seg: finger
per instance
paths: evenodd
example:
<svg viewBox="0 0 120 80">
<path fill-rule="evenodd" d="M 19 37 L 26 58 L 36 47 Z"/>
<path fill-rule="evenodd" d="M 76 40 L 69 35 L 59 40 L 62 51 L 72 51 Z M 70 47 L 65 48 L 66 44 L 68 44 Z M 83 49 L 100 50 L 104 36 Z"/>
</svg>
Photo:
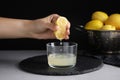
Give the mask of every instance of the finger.
<svg viewBox="0 0 120 80">
<path fill-rule="evenodd" d="M 68 22 L 66 29 L 66 35 L 70 35 L 70 23 Z"/>
<path fill-rule="evenodd" d="M 70 29 L 71 25 L 69 21 L 66 28 L 69 29 Z"/>
<path fill-rule="evenodd" d="M 56 20 L 61 16 L 57 14 L 52 14 L 51 16 L 50 14 L 50 19 L 51 23 L 55 24 Z"/>
<path fill-rule="evenodd" d="M 59 27 L 57 25 L 50 23 L 48 23 L 46 27 L 51 30 L 54 31 L 58 30 Z"/>
<path fill-rule="evenodd" d="M 55 39 L 56 38 L 53 32 L 51 31 L 49 31 L 47 32 L 43 34 L 42 34 L 45 40 L 46 39 Z"/>
<path fill-rule="evenodd" d="M 47 17 L 48 21 L 47 28 L 48 28 L 53 31 L 55 31 L 59 28 L 55 23 L 59 16 L 58 14 L 54 14 L 50 15 Z"/>
<path fill-rule="evenodd" d="M 66 33 L 66 35 L 70 35 L 70 30 L 67 30 Z"/>
<path fill-rule="evenodd" d="M 67 36 L 66 35 L 65 40 L 69 39 L 69 36 Z"/>
<path fill-rule="evenodd" d="M 56 38 L 52 31 L 48 31 L 48 32 L 38 34 L 34 36 L 34 38 L 39 39 L 56 39 Z"/>
</svg>

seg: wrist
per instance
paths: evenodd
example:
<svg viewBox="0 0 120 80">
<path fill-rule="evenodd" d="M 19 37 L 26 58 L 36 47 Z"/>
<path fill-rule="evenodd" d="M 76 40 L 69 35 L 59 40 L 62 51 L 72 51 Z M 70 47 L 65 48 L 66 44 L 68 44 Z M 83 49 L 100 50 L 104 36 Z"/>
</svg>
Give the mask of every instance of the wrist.
<svg viewBox="0 0 120 80">
<path fill-rule="evenodd" d="M 32 20 L 23 20 L 23 33 L 24 33 L 23 37 L 28 38 L 32 38 L 32 29 L 34 25 L 34 21 Z"/>
</svg>

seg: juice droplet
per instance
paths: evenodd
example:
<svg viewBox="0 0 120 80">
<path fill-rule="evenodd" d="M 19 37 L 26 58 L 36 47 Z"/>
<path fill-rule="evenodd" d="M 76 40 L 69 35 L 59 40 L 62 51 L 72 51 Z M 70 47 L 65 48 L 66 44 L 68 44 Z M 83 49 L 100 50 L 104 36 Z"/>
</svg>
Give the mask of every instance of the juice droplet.
<svg viewBox="0 0 120 80">
<path fill-rule="evenodd" d="M 63 43 L 61 39 L 60 44 L 61 46 Z"/>
</svg>

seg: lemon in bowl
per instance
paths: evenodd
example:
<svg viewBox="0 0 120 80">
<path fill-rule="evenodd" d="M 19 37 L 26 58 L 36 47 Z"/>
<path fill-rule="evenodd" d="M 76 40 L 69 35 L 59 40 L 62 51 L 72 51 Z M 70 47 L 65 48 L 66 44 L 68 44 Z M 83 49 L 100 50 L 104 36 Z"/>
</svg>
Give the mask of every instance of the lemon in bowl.
<svg viewBox="0 0 120 80">
<path fill-rule="evenodd" d="M 117 30 L 120 30 L 120 14 L 116 13 L 112 14 L 109 16 L 109 17 L 105 22 L 106 25 L 110 25 L 115 26 Z"/>
<path fill-rule="evenodd" d="M 92 20 L 99 20 L 103 22 L 105 22 L 108 18 L 109 17 L 108 14 L 102 11 L 94 11 L 96 12 L 92 13 Z"/>
<path fill-rule="evenodd" d="M 105 25 L 100 29 L 103 30 L 116 30 L 116 27 L 111 25 Z"/>
<path fill-rule="evenodd" d="M 103 22 L 99 20 L 90 20 L 90 21 L 86 23 L 85 28 L 85 29 L 90 30 L 100 30 L 102 28 L 103 24 Z"/>
</svg>

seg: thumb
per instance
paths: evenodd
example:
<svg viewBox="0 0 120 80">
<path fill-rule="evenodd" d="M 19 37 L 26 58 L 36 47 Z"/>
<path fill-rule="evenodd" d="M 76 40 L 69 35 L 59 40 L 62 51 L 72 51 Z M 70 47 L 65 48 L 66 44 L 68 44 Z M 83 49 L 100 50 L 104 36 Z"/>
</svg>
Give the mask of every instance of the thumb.
<svg viewBox="0 0 120 80">
<path fill-rule="evenodd" d="M 60 17 L 58 14 L 52 14 L 47 17 L 49 21 L 48 28 L 53 31 L 55 31 L 59 28 L 56 24 L 57 19 Z"/>
</svg>

